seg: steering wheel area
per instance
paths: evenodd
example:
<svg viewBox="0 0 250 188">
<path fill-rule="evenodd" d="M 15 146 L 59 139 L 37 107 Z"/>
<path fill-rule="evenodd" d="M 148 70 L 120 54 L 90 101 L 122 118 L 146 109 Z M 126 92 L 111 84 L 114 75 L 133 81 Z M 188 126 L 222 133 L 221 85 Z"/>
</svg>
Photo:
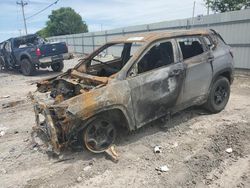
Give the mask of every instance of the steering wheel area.
<svg viewBox="0 0 250 188">
<path fill-rule="evenodd" d="M 116 71 L 120 71 L 119 70 L 108 64 L 107 63 L 97 59 L 93 58 L 92 60 L 100 63 L 107 66 L 107 67 L 112 69 Z"/>
<path fill-rule="evenodd" d="M 118 72 L 119 70 L 119 69 L 114 67 L 111 65 L 110 65 L 107 63 L 97 59 L 93 58 L 92 60 L 100 63 L 106 66 L 106 68 L 103 67 L 99 72 L 98 75 L 105 76 L 109 76 Z"/>
</svg>

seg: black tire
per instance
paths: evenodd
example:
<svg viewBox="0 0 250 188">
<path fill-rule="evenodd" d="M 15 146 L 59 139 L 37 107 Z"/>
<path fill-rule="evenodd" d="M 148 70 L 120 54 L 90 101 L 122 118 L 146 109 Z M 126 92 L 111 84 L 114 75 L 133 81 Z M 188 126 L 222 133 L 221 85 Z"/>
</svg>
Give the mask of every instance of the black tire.
<svg viewBox="0 0 250 188">
<path fill-rule="evenodd" d="M 61 62 L 52 63 L 51 66 L 52 70 L 55 72 L 61 72 L 63 70 L 64 66 L 64 65 L 63 61 L 59 61 Z"/>
<path fill-rule="evenodd" d="M 221 76 L 216 79 L 211 88 L 208 99 L 205 105 L 205 108 L 212 113 L 218 113 L 222 111 L 224 109 L 228 102 L 230 95 L 230 84 L 228 79 L 224 77 Z"/>
<path fill-rule="evenodd" d="M 34 75 L 36 71 L 36 68 L 34 64 L 32 64 L 32 62 L 28 59 L 23 59 L 21 62 L 21 71 L 23 75 L 28 76 Z"/>
<path fill-rule="evenodd" d="M 114 124 L 108 120 L 104 118 L 100 117 L 98 117 L 92 121 L 83 131 L 82 133 L 83 135 L 83 142 L 85 147 L 90 151 L 95 153 L 99 153 L 103 152 L 113 145 L 112 144 L 115 142 L 116 136 L 116 129 Z"/>
</svg>

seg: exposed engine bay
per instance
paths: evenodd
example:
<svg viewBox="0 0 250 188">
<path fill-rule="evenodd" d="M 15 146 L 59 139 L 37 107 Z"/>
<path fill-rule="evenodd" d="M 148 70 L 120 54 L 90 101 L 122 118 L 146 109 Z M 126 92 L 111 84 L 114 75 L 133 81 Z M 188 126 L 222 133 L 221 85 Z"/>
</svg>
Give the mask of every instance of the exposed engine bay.
<svg viewBox="0 0 250 188">
<path fill-rule="evenodd" d="M 38 83 L 37 86 L 39 92 L 44 93 L 51 91 L 50 92 L 50 97 L 54 98 L 55 99 L 61 98 L 60 99 L 60 101 L 66 100 L 75 96 L 83 93 L 93 89 L 97 87 L 98 88 L 103 86 L 107 84 L 108 82 L 108 78 L 106 77 L 101 77 L 95 76 L 80 72 L 76 70 L 71 69 L 65 74 L 54 79 Z M 55 104 L 57 102 L 58 102 L 56 99 Z"/>
<path fill-rule="evenodd" d="M 109 79 L 112 79 L 123 67 L 129 60 L 132 56 L 132 48 L 135 43 L 129 43 L 119 44 L 111 44 L 105 45 L 89 56 L 85 58 L 80 60 L 80 62 L 74 69 L 70 69 L 66 72 L 58 76 L 38 83 L 37 86 L 39 92 L 43 93 L 50 92 L 50 96 L 55 99 L 61 98 L 59 101 L 66 100 L 75 96 L 91 90 L 97 88 L 101 87 L 107 84 Z M 58 103 L 57 99 L 54 103 Z M 111 53 L 107 53 L 109 50 Z"/>
</svg>

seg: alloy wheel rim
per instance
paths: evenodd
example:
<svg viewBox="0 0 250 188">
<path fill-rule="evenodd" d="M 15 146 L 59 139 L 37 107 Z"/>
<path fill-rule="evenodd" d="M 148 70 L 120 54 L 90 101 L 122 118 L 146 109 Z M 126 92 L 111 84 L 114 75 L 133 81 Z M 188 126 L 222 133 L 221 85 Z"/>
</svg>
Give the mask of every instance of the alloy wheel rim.
<svg viewBox="0 0 250 188">
<path fill-rule="evenodd" d="M 216 105 L 220 105 L 224 102 L 228 95 L 228 92 L 226 88 L 222 86 L 218 86 L 215 91 L 214 97 L 214 101 Z"/>
<path fill-rule="evenodd" d="M 116 134 L 115 127 L 110 123 L 106 121 L 99 121 L 94 124 L 89 126 L 86 130 L 84 137 L 84 141 L 87 148 L 91 151 L 97 153 L 102 152 L 109 148 L 113 143 L 115 139 Z"/>
</svg>

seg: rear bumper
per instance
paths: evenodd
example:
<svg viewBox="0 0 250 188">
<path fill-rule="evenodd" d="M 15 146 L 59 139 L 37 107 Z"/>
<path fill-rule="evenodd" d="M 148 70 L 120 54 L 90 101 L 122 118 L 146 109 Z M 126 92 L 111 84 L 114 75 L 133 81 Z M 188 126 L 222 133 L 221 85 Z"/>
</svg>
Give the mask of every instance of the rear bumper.
<svg viewBox="0 0 250 188">
<path fill-rule="evenodd" d="M 70 55 L 69 53 L 66 53 L 62 54 L 53 56 L 40 58 L 39 61 L 40 64 L 46 64 L 56 62 L 65 60 L 70 59 Z"/>
</svg>

